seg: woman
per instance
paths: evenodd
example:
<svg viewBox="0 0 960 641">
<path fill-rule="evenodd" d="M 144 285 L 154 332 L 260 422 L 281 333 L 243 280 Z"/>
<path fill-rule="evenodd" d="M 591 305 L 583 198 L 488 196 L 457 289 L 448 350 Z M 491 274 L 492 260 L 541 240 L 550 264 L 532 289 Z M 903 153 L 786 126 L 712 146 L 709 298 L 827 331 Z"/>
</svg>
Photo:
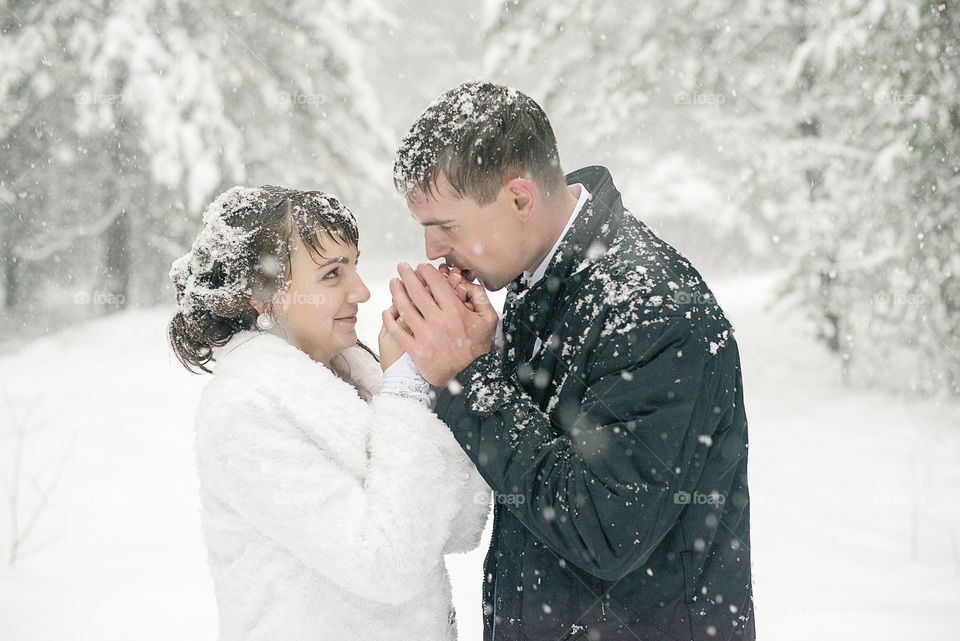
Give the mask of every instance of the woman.
<svg viewBox="0 0 960 641">
<path fill-rule="evenodd" d="M 220 639 L 446 640 L 456 638 L 451 594 L 442 554 L 475 548 L 487 516 L 489 490 L 444 424 L 429 411 L 425 381 L 412 385 L 380 373 L 400 358 L 402 349 L 381 331 L 381 362 L 356 338 L 357 307 L 370 296 L 357 271 L 358 233 L 353 215 L 332 195 L 270 187 L 256 189 L 236 187 L 222 194 L 205 212 L 201 230 L 190 252 L 174 263 L 171 273 L 180 306 L 168 329 L 172 348 L 186 368 L 216 373 L 203 391 L 196 417 L 196 452 L 201 484 L 203 526 L 220 609 Z"/>
</svg>

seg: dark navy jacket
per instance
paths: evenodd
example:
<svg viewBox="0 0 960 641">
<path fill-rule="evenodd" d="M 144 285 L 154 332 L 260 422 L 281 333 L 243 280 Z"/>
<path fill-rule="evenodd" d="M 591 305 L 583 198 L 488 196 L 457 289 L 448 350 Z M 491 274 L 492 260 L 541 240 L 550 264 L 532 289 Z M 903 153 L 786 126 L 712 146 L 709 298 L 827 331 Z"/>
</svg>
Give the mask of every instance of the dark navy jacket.
<svg viewBox="0 0 960 641">
<path fill-rule="evenodd" d="M 439 393 L 436 409 L 495 492 L 495 521 L 484 576 L 485 641 L 749 639 L 755 639 L 751 580 L 747 472 L 747 431 L 738 348 L 729 323 L 697 271 L 676 251 L 626 210 L 606 168 L 589 166 L 566 177 L 569 184 L 583 183 L 592 195 L 563 239 L 542 280 L 524 291 L 519 278 L 509 288 L 503 315 L 504 352 L 480 356 L 457 376 L 457 384 Z M 533 355 L 537 337 L 543 346 Z"/>
</svg>

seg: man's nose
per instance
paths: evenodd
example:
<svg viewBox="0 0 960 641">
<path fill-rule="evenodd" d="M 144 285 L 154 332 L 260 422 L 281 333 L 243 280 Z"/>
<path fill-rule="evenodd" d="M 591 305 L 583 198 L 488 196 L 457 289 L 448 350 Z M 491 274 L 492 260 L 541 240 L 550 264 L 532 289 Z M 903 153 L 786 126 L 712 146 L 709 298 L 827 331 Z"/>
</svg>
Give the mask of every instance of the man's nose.
<svg viewBox="0 0 960 641">
<path fill-rule="evenodd" d="M 443 257 L 450 252 L 450 246 L 442 242 L 437 238 L 437 234 L 429 227 L 424 230 L 425 250 L 428 260 L 436 260 Z"/>
</svg>

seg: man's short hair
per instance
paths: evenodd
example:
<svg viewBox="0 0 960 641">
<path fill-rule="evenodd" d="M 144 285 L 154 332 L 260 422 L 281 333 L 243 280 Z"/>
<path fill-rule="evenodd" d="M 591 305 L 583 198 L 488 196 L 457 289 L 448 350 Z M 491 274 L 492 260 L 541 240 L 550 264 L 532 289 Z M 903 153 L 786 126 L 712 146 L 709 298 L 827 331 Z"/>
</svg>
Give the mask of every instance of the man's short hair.
<svg viewBox="0 0 960 641">
<path fill-rule="evenodd" d="M 504 183 L 516 177 L 524 177 L 538 184 L 547 194 L 553 194 L 566 183 L 560 166 L 555 135 L 544 111 L 534 100 L 515 89 L 488 82 L 473 82 L 463 84 L 445 93 L 429 105 L 412 126 L 398 150 L 394 167 L 394 185 L 409 200 L 415 191 L 435 196 L 438 176 L 441 171 L 459 197 L 470 197 L 481 206 L 493 202 Z"/>
</svg>

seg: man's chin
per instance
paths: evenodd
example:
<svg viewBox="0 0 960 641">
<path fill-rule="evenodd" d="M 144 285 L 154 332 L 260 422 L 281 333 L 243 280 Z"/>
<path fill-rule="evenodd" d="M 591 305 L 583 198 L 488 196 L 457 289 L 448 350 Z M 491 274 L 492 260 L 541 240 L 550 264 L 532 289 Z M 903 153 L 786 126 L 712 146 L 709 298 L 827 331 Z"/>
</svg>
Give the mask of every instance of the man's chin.
<svg viewBox="0 0 960 641">
<path fill-rule="evenodd" d="M 501 283 L 497 281 L 488 281 L 482 277 L 478 277 L 477 280 L 487 291 L 494 292 L 498 291 L 504 288 L 510 281 L 505 282 Z"/>
</svg>

